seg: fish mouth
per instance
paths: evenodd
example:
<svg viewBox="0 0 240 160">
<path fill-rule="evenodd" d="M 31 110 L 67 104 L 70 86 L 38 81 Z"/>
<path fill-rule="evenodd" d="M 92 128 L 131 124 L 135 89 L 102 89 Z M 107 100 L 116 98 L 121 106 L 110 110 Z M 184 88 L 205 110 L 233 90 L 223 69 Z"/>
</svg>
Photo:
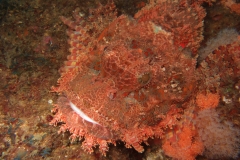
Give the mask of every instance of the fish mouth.
<svg viewBox="0 0 240 160">
<path fill-rule="evenodd" d="M 74 104 L 70 101 L 69 102 L 70 106 L 74 112 L 78 114 L 84 121 L 88 121 L 90 123 L 96 124 L 100 125 L 100 124 L 89 117 L 80 109 Z"/>
<path fill-rule="evenodd" d="M 109 131 L 111 130 L 105 126 L 101 125 L 101 123 L 94 120 L 90 117 L 88 116 L 78 107 L 66 97 L 64 96 L 62 96 L 58 98 L 58 104 L 60 108 L 67 107 L 73 111 L 82 119 L 82 123 L 77 126 L 76 127 L 76 128 L 80 128 L 84 130 L 88 131 L 88 133 L 100 139 L 107 140 L 111 139 L 113 138 L 113 134 Z M 69 124 L 69 126 L 73 126 L 70 124 Z M 71 123 L 72 122 L 67 122 L 70 123 Z M 72 115 L 67 115 L 70 116 Z"/>
</svg>

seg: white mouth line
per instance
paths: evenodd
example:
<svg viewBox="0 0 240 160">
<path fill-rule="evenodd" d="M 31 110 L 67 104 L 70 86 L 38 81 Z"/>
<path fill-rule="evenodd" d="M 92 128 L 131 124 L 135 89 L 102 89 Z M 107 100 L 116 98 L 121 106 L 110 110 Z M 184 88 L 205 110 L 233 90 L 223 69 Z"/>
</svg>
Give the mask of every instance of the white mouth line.
<svg viewBox="0 0 240 160">
<path fill-rule="evenodd" d="M 80 117 L 89 122 L 100 125 L 100 124 L 95 121 L 89 117 L 83 112 L 74 104 L 70 101 L 69 102 L 71 107 Z"/>
</svg>

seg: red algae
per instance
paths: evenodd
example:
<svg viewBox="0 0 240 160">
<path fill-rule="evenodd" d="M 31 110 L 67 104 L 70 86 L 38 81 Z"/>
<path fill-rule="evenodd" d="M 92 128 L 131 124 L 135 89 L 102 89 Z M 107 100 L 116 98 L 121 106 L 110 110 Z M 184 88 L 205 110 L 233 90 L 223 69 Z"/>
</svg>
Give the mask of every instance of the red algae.
<svg viewBox="0 0 240 160">
<path fill-rule="evenodd" d="M 199 107 L 203 109 L 204 107 L 204 109 L 215 108 L 218 106 L 219 102 L 219 96 L 218 94 L 214 94 L 210 93 L 206 95 L 200 94 L 199 93 L 196 97 L 196 102 Z"/>
</svg>

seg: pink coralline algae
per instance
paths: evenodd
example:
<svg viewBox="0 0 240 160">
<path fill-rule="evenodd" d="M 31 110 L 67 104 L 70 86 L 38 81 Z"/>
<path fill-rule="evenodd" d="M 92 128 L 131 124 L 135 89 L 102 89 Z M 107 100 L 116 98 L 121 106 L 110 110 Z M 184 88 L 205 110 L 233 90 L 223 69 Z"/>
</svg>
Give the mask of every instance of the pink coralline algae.
<svg viewBox="0 0 240 160">
<path fill-rule="evenodd" d="M 69 18 L 61 17 L 62 22 L 68 26 L 67 33 L 69 37 L 70 53 L 62 68 L 60 68 L 61 77 L 58 81 L 58 86 L 53 87 L 53 91 L 59 93 L 59 99 L 53 110 L 55 114 L 51 124 L 56 126 L 59 122 L 63 122 L 60 127 L 60 132 L 70 131 L 72 140 L 85 137 L 82 146 L 87 152 L 93 152 L 93 147 L 98 146 L 103 155 L 107 153 L 109 143 L 115 144 L 117 140 L 123 141 L 128 149 L 132 147 L 142 153 L 144 149 L 141 143 L 147 143 L 148 137 L 158 137 L 167 140 L 167 131 L 177 129 L 185 135 L 194 132 L 193 136 L 197 135 L 197 130 L 191 129 L 188 125 L 184 127 L 184 119 L 193 119 L 194 115 L 187 118 L 186 114 L 190 109 L 193 114 L 199 110 L 195 102 L 197 94 L 220 94 L 216 80 L 211 82 L 211 67 L 203 66 L 197 67 L 196 54 L 203 39 L 202 33 L 203 29 L 203 19 L 206 14 L 200 3 L 185 0 L 173 1 L 157 0 L 151 2 L 135 14 L 134 18 L 125 15 L 117 16 L 114 3 L 109 3 L 105 6 L 99 5 L 96 9 L 92 9 L 88 17 L 80 16 L 78 8 L 73 12 L 74 21 Z M 235 54 L 234 64 L 239 64 L 240 41 L 236 41 L 229 52 L 222 54 Z M 186 153 L 195 156 L 186 156 L 194 158 L 197 154 L 201 154 L 203 150 L 203 145 L 199 145 L 200 148 L 193 150 L 194 154 L 190 151 Z M 239 75 L 239 65 L 234 69 Z"/>
</svg>

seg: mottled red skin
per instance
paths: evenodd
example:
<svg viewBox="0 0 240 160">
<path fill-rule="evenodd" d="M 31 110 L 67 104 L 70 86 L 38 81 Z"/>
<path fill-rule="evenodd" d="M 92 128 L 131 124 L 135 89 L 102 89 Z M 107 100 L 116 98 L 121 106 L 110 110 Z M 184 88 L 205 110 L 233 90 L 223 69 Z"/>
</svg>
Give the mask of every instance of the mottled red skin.
<svg viewBox="0 0 240 160">
<path fill-rule="evenodd" d="M 190 49 L 194 52 L 197 50 L 202 39 L 202 22 L 205 15 L 203 8 L 195 4 L 185 4 L 174 2 L 159 2 L 159 4 L 151 4 L 145 7 L 135 15 L 135 19 L 124 16 L 116 17 L 113 3 L 101 6 L 92 11 L 92 16 L 85 20 L 74 13 L 75 22 L 63 17 L 60 19 L 69 27 L 68 33 L 71 54 L 68 56 L 68 60 L 60 70 L 61 74 L 58 87 L 53 87 L 53 91 L 60 93 L 61 95 L 54 110 L 56 113 L 51 124 L 56 124 L 59 122 L 64 122 L 59 131 L 63 131 L 70 130 L 72 139 L 85 137 L 82 147 L 89 152 L 93 151 L 92 147 L 98 145 L 101 152 L 105 154 L 108 149 L 108 143 L 115 143 L 118 139 L 125 142 L 126 147 L 133 147 L 140 152 L 145 151 L 140 144 L 147 141 L 149 137 L 165 137 L 165 131 L 174 128 L 178 123 L 184 112 L 194 105 L 194 101 L 196 93 L 199 89 L 197 85 L 201 73 L 196 71 L 196 58 L 191 57 L 186 54 L 186 50 Z M 70 102 L 77 106 L 77 107 L 98 124 L 90 122 L 80 116 L 70 107 Z M 168 12 L 173 13 L 174 9 L 166 10 L 171 7 L 175 8 L 182 7 L 182 11 L 178 16 L 168 17 Z"/>
</svg>

